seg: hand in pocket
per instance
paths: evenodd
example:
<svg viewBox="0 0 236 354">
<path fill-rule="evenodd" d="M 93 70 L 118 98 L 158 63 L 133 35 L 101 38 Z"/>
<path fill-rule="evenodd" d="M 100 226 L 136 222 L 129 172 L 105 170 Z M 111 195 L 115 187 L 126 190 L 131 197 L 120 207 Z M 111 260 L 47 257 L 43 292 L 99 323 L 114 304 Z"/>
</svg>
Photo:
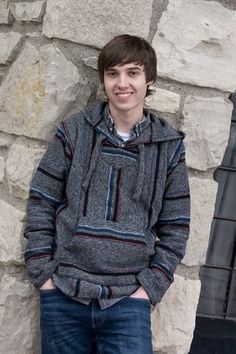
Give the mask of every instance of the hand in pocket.
<svg viewBox="0 0 236 354">
<path fill-rule="evenodd" d="M 41 286 L 40 290 L 44 290 L 55 289 L 55 288 L 52 278 L 50 278 Z"/>
</svg>

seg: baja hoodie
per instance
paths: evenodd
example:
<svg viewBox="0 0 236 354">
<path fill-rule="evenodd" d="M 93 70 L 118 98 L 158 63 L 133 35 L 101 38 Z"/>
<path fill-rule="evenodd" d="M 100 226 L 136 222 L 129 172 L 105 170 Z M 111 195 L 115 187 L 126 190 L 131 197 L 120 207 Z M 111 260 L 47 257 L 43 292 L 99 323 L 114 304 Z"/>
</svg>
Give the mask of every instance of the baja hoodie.
<svg viewBox="0 0 236 354">
<path fill-rule="evenodd" d="M 105 122 L 104 115 L 107 104 L 101 103 L 86 108 L 82 111 L 64 120 L 49 144 L 32 180 L 27 207 L 27 218 L 24 235 L 28 240 L 25 252 L 25 259 L 30 279 L 38 289 L 51 277 L 58 288 L 68 296 L 77 299 L 99 299 L 120 298 L 132 294 L 138 287 L 143 286 L 153 305 L 159 302 L 173 280 L 174 271 L 184 255 L 189 232 L 190 210 L 189 185 L 185 162 L 184 135 L 171 127 L 168 123 L 149 112 L 150 123 L 142 133 L 130 142 L 123 142 L 110 132 Z"/>
</svg>

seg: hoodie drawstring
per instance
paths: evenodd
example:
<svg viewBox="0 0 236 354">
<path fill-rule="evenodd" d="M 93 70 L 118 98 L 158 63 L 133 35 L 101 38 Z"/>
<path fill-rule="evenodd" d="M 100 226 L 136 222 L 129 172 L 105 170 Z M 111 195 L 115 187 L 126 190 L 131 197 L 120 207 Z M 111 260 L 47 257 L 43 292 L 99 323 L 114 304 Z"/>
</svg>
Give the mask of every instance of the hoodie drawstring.
<svg viewBox="0 0 236 354">
<path fill-rule="evenodd" d="M 144 144 L 140 144 L 138 148 L 139 148 L 139 163 L 137 176 L 136 181 L 136 186 L 133 195 L 134 200 L 139 201 L 141 197 L 142 192 L 144 183 L 145 171 L 145 156 L 144 151 L 145 153 L 145 148 Z"/>
<path fill-rule="evenodd" d="M 101 147 L 101 143 L 104 138 L 104 136 L 100 134 L 97 137 L 96 142 L 94 148 L 92 152 L 89 168 L 89 169 L 82 185 L 82 188 L 86 191 L 89 185 L 90 181 L 98 160 Z"/>
</svg>

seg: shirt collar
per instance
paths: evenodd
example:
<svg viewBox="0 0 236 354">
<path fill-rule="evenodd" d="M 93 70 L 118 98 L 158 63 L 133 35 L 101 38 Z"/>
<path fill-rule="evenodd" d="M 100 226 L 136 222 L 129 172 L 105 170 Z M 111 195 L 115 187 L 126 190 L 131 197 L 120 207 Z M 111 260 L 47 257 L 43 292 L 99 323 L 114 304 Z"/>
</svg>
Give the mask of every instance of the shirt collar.
<svg viewBox="0 0 236 354">
<path fill-rule="evenodd" d="M 150 122 L 150 118 L 149 114 L 145 109 L 144 112 L 143 119 L 139 122 L 134 125 L 130 130 L 130 137 L 129 141 L 132 140 L 133 140 L 141 135 L 145 129 L 149 126 Z M 113 134 L 119 137 L 115 125 L 114 120 L 110 114 L 108 104 L 105 110 L 105 122 L 109 131 Z"/>
</svg>

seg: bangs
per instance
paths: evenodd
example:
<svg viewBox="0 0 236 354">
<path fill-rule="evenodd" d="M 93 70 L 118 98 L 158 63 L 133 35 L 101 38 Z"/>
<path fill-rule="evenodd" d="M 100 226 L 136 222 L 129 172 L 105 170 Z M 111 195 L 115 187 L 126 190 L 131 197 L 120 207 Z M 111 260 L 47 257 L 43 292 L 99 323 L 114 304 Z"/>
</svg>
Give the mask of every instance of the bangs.
<svg viewBox="0 0 236 354">
<path fill-rule="evenodd" d="M 103 82 L 104 71 L 117 65 L 120 66 L 131 63 L 135 63 L 137 65 L 143 65 L 147 81 L 151 81 L 155 82 L 156 78 L 156 68 L 157 64 L 156 55 L 154 50 L 150 44 L 144 39 L 140 37 L 132 36 L 125 34 L 118 36 L 114 37 L 111 41 L 106 44 L 100 53 L 98 59 L 98 69 L 100 77 L 101 82 Z"/>
<path fill-rule="evenodd" d="M 136 50 L 138 49 L 132 47 L 130 48 L 124 47 L 126 48 L 117 48 L 117 50 L 116 51 L 114 47 L 111 53 L 107 53 L 107 58 L 103 58 L 105 59 L 105 65 L 104 69 L 106 70 L 117 65 L 121 66 L 127 64 L 131 63 L 135 63 L 137 65 L 142 65 L 146 62 L 145 53 L 144 51 Z"/>
</svg>

